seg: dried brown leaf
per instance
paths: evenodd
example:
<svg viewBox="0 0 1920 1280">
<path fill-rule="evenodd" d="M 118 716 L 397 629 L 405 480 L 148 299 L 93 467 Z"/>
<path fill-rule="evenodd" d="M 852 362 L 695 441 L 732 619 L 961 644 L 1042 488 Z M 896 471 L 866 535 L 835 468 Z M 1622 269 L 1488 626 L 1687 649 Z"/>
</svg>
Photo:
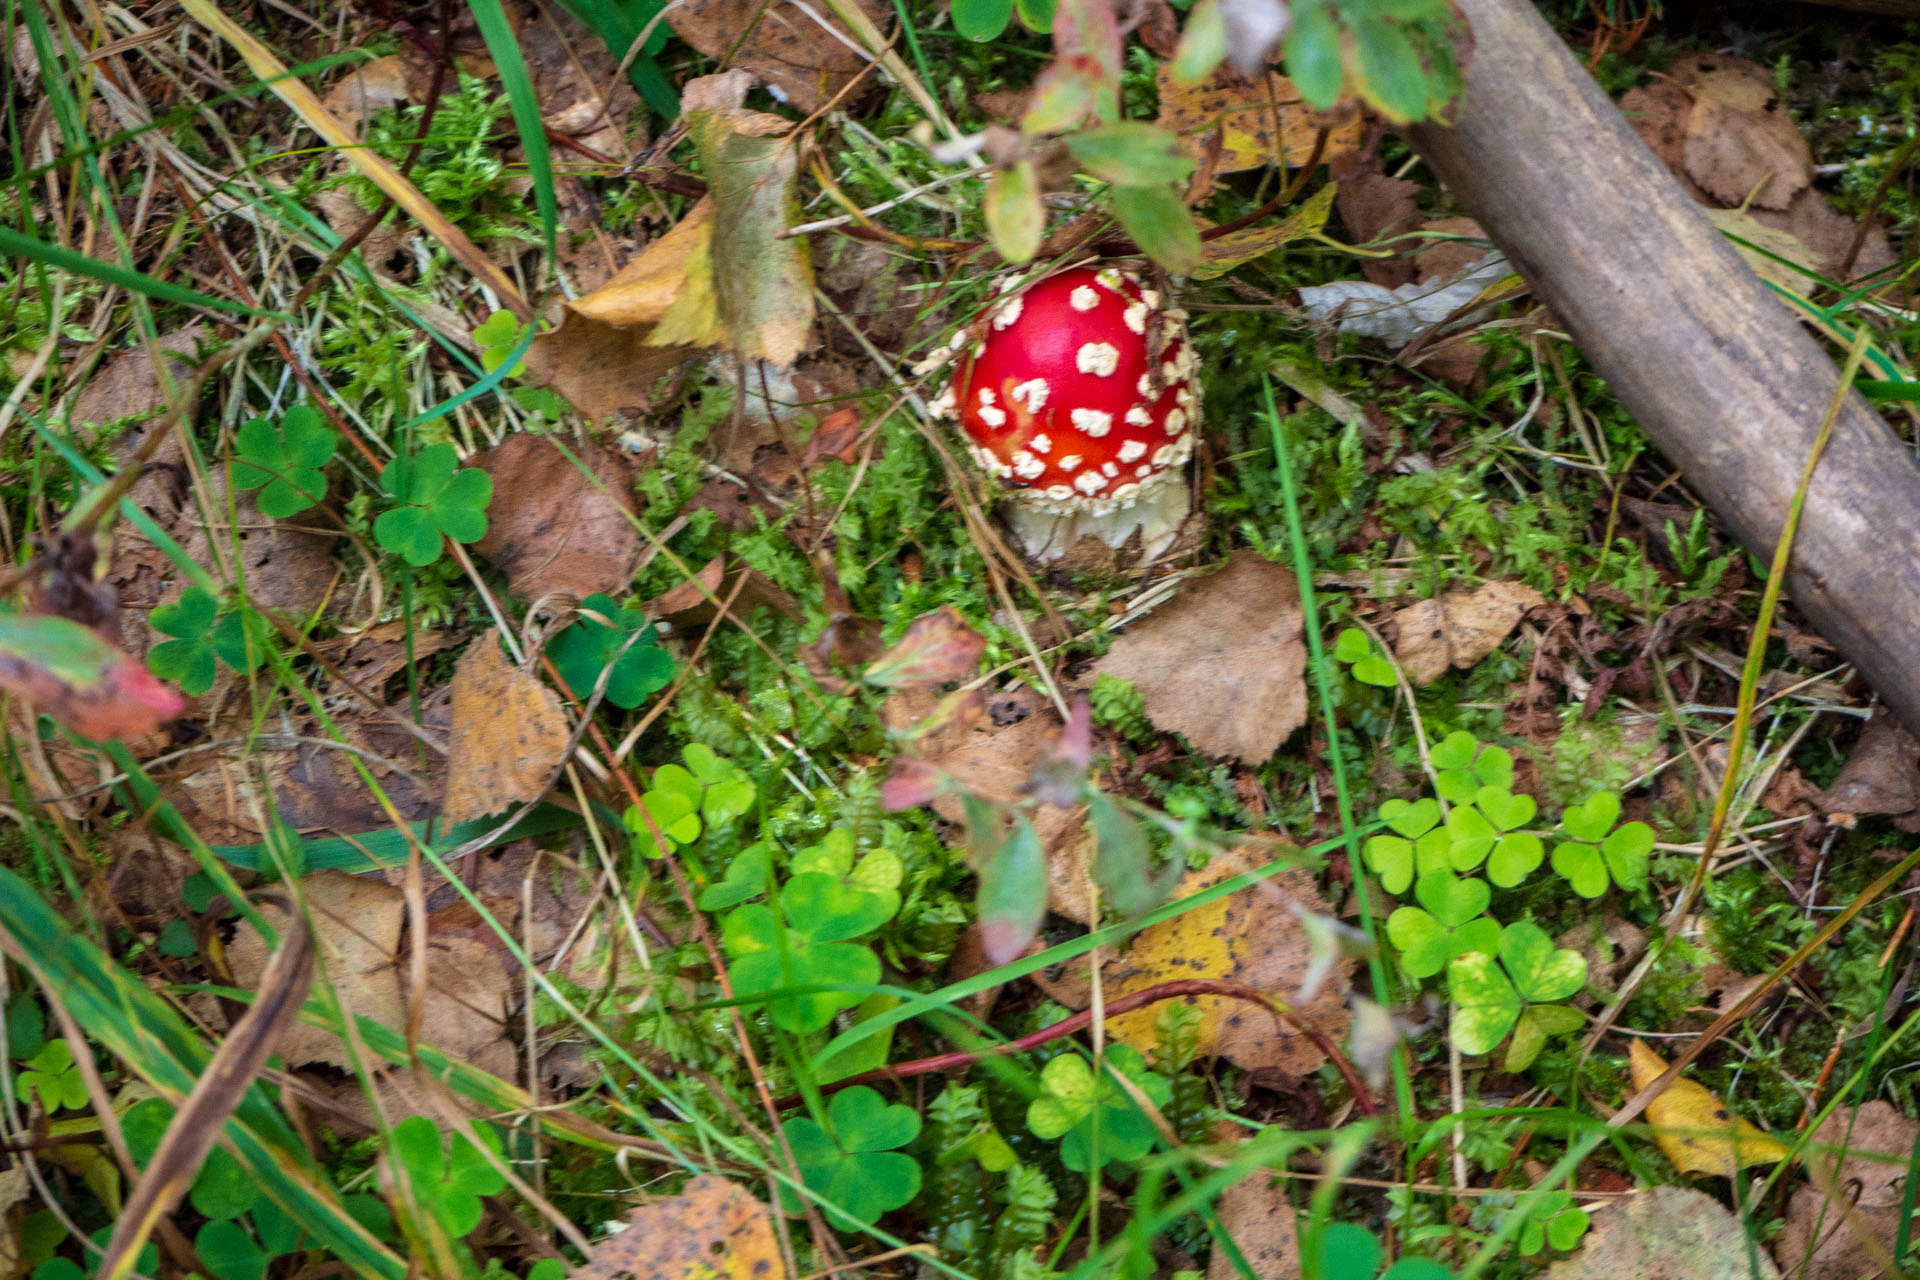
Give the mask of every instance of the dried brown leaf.
<svg viewBox="0 0 1920 1280">
<path fill-rule="evenodd" d="M 1215 1207 L 1220 1227 L 1234 1242 L 1256 1277 L 1272 1280 L 1302 1275 L 1295 1211 L 1282 1182 L 1276 1181 L 1266 1169 L 1257 1169 L 1225 1189 Z M 1234 1280 L 1241 1274 L 1226 1249 L 1214 1248 L 1206 1280 Z"/>
<path fill-rule="evenodd" d="M 631 517 L 635 512 L 632 464 L 624 455 L 588 441 L 569 449 L 592 474 L 591 479 L 548 438 L 518 433 L 471 462 L 494 478 L 494 497 L 488 511 L 488 531 L 475 549 L 507 570 L 510 592 L 528 601 L 551 592 L 564 592 L 582 599 L 596 592 L 619 593 L 628 586 L 640 560 L 642 541 Z"/>
<path fill-rule="evenodd" d="M 796 109 L 811 114 L 844 89 L 868 62 L 848 43 L 852 38 L 845 27 L 822 7 L 808 6 L 832 24 L 831 33 L 798 5 L 783 2 L 763 5 L 760 0 L 689 0 L 666 11 L 667 24 L 690 45 L 709 58 L 730 58 L 729 64 L 745 70 Z M 874 0 L 856 0 L 875 27 L 884 27 L 891 14 Z"/>
<path fill-rule="evenodd" d="M 1884 1274 L 1900 1225 L 1907 1165 L 1920 1132 L 1920 1122 L 1903 1116 L 1885 1101 L 1876 1100 L 1856 1109 L 1837 1110 L 1813 1132 L 1813 1147 L 1806 1158 L 1815 1173 L 1814 1184 L 1800 1187 L 1789 1202 L 1785 1224 L 1774 1246 L 1774 1256 L 1785 1271 L 1801 1280 L 1852 1280 L 1856 1277 Z"/>
<path fill-rule="evenodd" d="M 1182 734 L 1200 753 L 1264 763 L 1306 718 L 1305 657 L 1297 583 L 1292 570 L 1268 562 L 1252 551 L 1237 551 L 1221 571 L 1184 583 L 1180 595 L 1125 631 L 1091 672 L 1131 680 L 1141 695 L 1149 718 L 1158 728 Z"/>
<path fill-rule="evenodd" d="M 1738 206 L 1750 199 L 1761 208 L 1780 209 L 1813 181 L 1812 153 L 1774 88 L 1770 71 L 1743 59 L 1703 54 L 1683 59 L 1674 69 L 1674 78 L 1693 95 L 1683 155 L 1687 173 L 1704 189 L 1725 205 Z"/>
<path fill-rule="evenodd" d="M 1884 814 L 1905 815 L 1920 807 L 1920 743 L 1885 711 L 1875 712 L 1831 786 L 1815 797 L 1825 813 L 1861 815 Z"/>
<path fill-rule="evenodd" d="M 779 1280 L 787 1274 L 766 1206 L 726 1180 L 715 1176 L 703 1176 L 690 1180 L 680 1195 L 630 1209 L 626 1229 L 598 1241 L 591 1256 L 571 1273 L 573 1280 L 704 1280 Z"/>
<path fill-rule="evenodd" d="M 1102 971 L 1108 999 L 1176 980 L 1209 979 L 1250 986 L 1292 1006 L 1300 1019 L 1338 1041 L 1348 1022 L 1342 994 L 1353 962 L 1336 961 L 1336 978 L 1302 1006 L 1293 1000 L 1314 959 L 1297 907 L 1323 915 L 1327 910 L 1310 873 L 1297 866 L 1224 898 L 1142 930 L 1127 952 L 1110 960 Z M 1223 1056 L 1243 1068 L 1275 1068 L 1298 1076 L 1312 1072 L 1326 1059 L 1318 1047 L 1295 1027 L 1255 1004 L 1222 996 L 1185 997 L 1201 1010 L 1199 1054 Z M 1248 844 L 1183 877 L 1175 897 L 1184 897 L 1271 860 L 1273 851 Z M 1145 1052 L 1155 1046 L 1157 1008 L 1149 1007 L 1108 1020 L 1108 1034 Z"/>
<path fill-rule="evenodd" d="M 1161 126 L 1179 135 L 1187 148 L 1199 161 L 1219 136 L 1219 152 L 1214 171 L 1224 174 L 1272 165 L 1277 157 L 1290 167 L 1302 165 L 1312 156 L 1322 118 L 1304 103 L 1289 77 L 1269 72 L 1265 78 L 1243 77 L 1224 65 L 1209 78 L 1194 85 L 1183 85 L 1171 75 L 1170 64 L 1162 63 L 1157 74 Z M 1364 132 L 1357 114 L 1332 127 L 1320 158 L 1323 164 L 1358 149 Z"/>
<path fill-rule="evenodd" d="M 490 632 L 474 641 L 460 660 L 451 684 L 452 712 L 445 808 L 446 818 L 454 823 L 505 811 L 511 804 L 536 800 L 545 791 L 565 752 L 570 732 L 557 698 L 543 683 L 510 664 Z"/>
<path fill-rule="evenodd" d="M 1520 582 L 1489 582 L 1469 592 L 1451 592 L 1397 611 L 1394 616 L 1400 633 L 1394 652 L 1410 683 L 1423 686 L 1439 678 L 1451 666 L 1466 670 L 1480 661 L 1503 642 L 1527 611 L 1545 603 L 1544 596 Z"/>
</svg>

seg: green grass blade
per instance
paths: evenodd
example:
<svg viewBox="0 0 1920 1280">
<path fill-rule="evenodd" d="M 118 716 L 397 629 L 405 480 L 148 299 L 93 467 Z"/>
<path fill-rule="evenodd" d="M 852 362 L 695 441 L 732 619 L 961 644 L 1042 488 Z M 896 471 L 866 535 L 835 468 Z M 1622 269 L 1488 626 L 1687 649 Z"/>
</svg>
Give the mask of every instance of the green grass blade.
<svg viewBox="0 0 1920 1280">
<path fill-rule="evenodd" d="M 540 108 L 519 44 L 499 0 L 471 0 L 469 5 L 492 57 L 507 96 L 533 183 L 549 266 L 554 265 L 556 250 L 557 208 L 550 153 Z"/>
<path fill-rule="evenodd" d="M 161 280 L 131 268 L 96 259 L 8 228 L 0 228 L 0 255 L 26 259 L 111 285 L 164 302 L 266 319 L 285 320 L 289 318 L 281 313 L 254 308 L 234 301 L 216 298 L 186 287 Z"/>
</svg>

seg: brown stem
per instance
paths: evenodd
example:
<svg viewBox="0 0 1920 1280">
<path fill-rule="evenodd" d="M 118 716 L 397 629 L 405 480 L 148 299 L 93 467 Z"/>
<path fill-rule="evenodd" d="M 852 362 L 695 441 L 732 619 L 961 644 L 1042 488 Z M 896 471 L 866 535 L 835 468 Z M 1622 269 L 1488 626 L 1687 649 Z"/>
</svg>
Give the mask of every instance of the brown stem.
<svg viewBox="0 0 1920 1280">
<path fill-rule="evenodd" d="M 1168 999 L 1205 995 L 1241 1000 L 1259 1005 L 1306 1036 L 1335 1065 L 1353 1092 L 1356 1108 L 1367 1117 L 1378 1114 L 1377 1106 L 1356 1069 L 1327 1034 L 1303 1021 L 1290 1007 L 1249 986 L 1219 980 L 1191 979 L 1163 983 L 1104 1002 L 1102 1017 L 1113 1017 Z M 1016 1040 L 975 1050 L 955 1051 L 867 1071 L 819 1087 L 824 1094 L 852 1086 L 965 1069 L 986 1058 L 1008 1056 L 1075 1033 L 1090 1025 L 1096 1012 L 1090 1008 Z M 786 1109 L 801 1103 L 801 1095 L 789 1095 L 774 1102 L 775 1108 Z"/>
</svg>

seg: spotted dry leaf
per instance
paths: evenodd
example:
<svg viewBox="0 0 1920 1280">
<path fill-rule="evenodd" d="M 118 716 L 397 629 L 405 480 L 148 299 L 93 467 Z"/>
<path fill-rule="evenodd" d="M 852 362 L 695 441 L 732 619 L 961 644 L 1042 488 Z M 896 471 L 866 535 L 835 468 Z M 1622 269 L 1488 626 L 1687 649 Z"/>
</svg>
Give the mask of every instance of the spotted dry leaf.
<svg viewBox="0 0 1920 1280">
<path fill-rule="evenodd" d="M 572 1272 L 572 1280 L 706 1280 L 780 1280 L 786 1274 L 766 1206 L 736 1186 L 717 1176 L 701 1176 L 690 1181 L 680 1195 L 630 1209 L 626 1228 L 597 1242 L 589 1258 Z"/>
<path fill-rule="evenodd" d="M 491 632 L 476 640 L 461 657 L 451 684 L 451 713 L 445 809 L 447 820 L 456 823 L 505 811 L 510 805 L 539 799 L 565 752 L 570 731 L 555 695 L 534 677 L 510 665 Z"/>
<path fill-rule="evenodd" d="M 1127 951 L 1109 961 L 1102 971 L 1107 1000 L 1167 982 L 1207 978 L 1252 987 L 1290 1006 L 1303 1021 L 1337 1041 L 1345 1034 L 1347 1019 L 1342 993 L 1352 966 L 1351 960 L 1336 961 L 1334 978 L 1305 1004 L 1295 1004 L 1295 996 L 1314 959 L 1297 907 L 1323 915 L 1327 910 L 1310 873 L 1295 866 L 1253 886 L 1143 930 Z M 1295 1076 L 1311 1073 L 1326 1059 L 1317 1046 L 1291 1024 L 1278 1022 L 1268 1010 L 1246 1001 L 1211 995 L 1185 998 L 1200 1009 L 1199 1054 L 1223 1056 L 1243 1068 L 1274 1068 Z M 1174 897 L 1185 897 L 1270 860 L 1272 851 L 1244 845 L 1183 878 Z M 1157 1043 L 1155 1006 L 1112 1017 L 1107 1024 L 1109 1036 L 1147 1052 Z"/>
<path fill-rule="evenodd" d="M 1423 686 L 1439 678 L 1450 666 L 1465 669 L 1477 664 L 1503 642 L 1527 611 L 1545 603 L 1544 596 L 1520 582 L 1490 582 L 1472 591 L 1447 593 L 1395 612 L 1399 634 L 1394 653 L 1410 682 Z"/>
</svg>

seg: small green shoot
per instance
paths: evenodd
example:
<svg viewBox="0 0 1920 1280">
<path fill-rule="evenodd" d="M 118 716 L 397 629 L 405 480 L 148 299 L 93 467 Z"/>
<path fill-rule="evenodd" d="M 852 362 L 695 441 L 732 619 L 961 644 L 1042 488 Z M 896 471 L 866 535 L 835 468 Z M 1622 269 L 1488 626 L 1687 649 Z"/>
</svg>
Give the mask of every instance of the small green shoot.
<svg viewBox="0 0 1920 1280">
<path fill-rule="evenodd" d="M 1392 664 L 1378 649 L 1366 633 L 1357 628 L 1345 628 L 1336 637 L 1333 654 L 1336 659 L 1350 666 L 1353 677 L 1363 683 L 1380 687 L 1393 688 L 1397 683 L 1396 674 Z"/>
</svg>

